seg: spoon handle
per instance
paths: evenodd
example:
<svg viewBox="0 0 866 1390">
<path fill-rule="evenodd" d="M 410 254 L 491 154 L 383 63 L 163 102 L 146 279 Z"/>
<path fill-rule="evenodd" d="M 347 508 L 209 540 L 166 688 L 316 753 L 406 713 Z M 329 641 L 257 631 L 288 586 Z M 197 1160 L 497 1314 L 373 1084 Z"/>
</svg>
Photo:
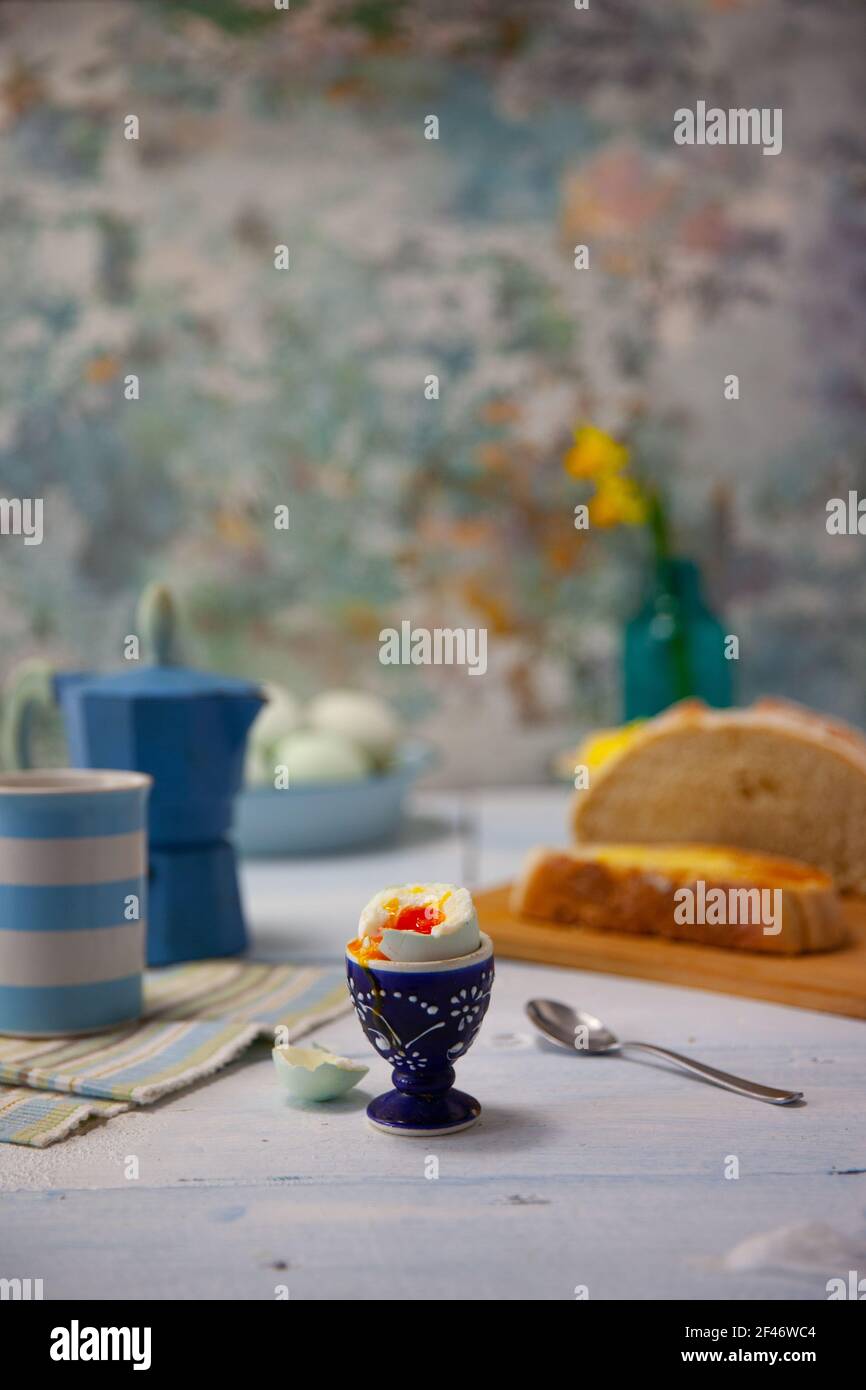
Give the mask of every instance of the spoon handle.
<svg viewBox="0 0 866 1390">
<path fill-rule="evenodd" d="M 655 1045 L 641 1042 L 624 1042 L 619 1045 L 623 1049 L 641 1050 L 672 1061 L 684 1069 L 704 1077 L 729 1090 L 773 1104 L 783 1105 L 802 1100 L 803 1093 L 768 1087 L 711 1067 L 683 1055 Z"/>
</svg>

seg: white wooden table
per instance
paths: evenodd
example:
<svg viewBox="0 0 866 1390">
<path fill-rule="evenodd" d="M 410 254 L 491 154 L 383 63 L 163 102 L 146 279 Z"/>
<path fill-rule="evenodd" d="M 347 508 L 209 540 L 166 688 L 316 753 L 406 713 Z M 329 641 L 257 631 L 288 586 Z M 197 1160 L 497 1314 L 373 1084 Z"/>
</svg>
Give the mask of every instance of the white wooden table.
<svg viewBox="0 0 866 1390">
<path fill-rule="evenodd" d="M 352 1014 L 322 1030 L 319 1040 L 371 1064 L 370 1075 L 348 1099 L 318 1108 L 292 1109 L 278 1090 L 266 1047 L 209 1081 L 156 1106 L 131 1112 L 43 1151 L 0 1145 L 0 1274 L 44 1279 L 45 1297 L 270 1299 L 285 1284 L 292 1299 L 573 1299 L 576 1286 L 587 1285 L 590 1298 L 824 1298 L 826 1280 L 856 1267 L 866 1277 L 866 1027 L 857 1021 L 636 981 L 502 961 L 499 965 L 492 1006 L 475 1048 L 458 1067 L 458 1083 L 483 1101 L 483 1119 L 472 1131 L 428 1143 L 387 1137 L 367 1127 L 362 1106 L 388 1083 L 388 1067 L 370 1051 Z M 455 832 L 457 801 L 443 793 L 419 798 L 402 845 L 389 851 L 313 862 L 246 865 L 242 876 L 257 952 L 270 958 L 337 963 L 367 895 L 392 881 L 472 878 L 485 887 L 512 875 L 526 847 L 563 840 L 564 794 L 551 790 L 484 793 L 473 802 L 480 830 L 477 856 Z M 666 1043 L 729 1070 L 807 1093 L 807 1105 L 786 1110 L 746 1100 L 647 1061 L 574 1056 L 554 1051 L 531 1035 L 522 1007 L 535 994 L 582 1004 L 625 1035 Z M 810 1224 L 813 1253 L 746 1260 L 757 1267 L 736 1271 L 724 1264 L 728 1251 L 757 1234 Z M 139 1180 L 124 1176 L 129 1155 L 139 1158 Z M 438 1158 L 439 1179 L 425 1177 L 429 1156 Z M 739 1178 L 725 1178 L 733 1155 L 739 1162 Z"/>
</svg>

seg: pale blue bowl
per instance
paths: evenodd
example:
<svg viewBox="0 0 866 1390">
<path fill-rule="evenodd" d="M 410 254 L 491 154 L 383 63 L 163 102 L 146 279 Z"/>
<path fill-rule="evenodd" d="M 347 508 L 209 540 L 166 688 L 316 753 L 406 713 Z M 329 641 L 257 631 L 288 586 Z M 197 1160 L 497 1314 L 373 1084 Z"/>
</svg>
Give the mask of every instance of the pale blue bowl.
<svg viewBox="0 0 866 1390">
<path fill-rule="evenodd" d="M 333 853 L 386 842 L 395 836 L 402 820 L 406 795 L 415 780 L 433 764 L 436 755 L 429 745 L 417 741 L 404 745 L 391 768 L 385 773 L 354 782 L 309 783 L 278 790 L 270 787 L 246 788 L 235 800 L 233 839 L 243 855 L 280 857 Z"/>
</svg>

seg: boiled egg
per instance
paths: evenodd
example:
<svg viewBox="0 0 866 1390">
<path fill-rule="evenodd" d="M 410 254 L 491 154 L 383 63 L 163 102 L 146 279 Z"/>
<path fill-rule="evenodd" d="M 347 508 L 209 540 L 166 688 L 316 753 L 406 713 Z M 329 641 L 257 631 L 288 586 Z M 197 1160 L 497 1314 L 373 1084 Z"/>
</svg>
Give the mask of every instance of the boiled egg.
<svg viewBox="0 0 866 1390">
<path fill-rule="evenodd" d="M 478 949 L 481 941 L 476 911 L 468 889 L 445 883 L 426 883 L 386 888 L 374 896 L 361 913 L 357 938 L 348 945 L 349 952 L 362 964 L 382 959 L 398 962 L 429 962 L 447 960 L 468 954 Z"/>
<path fill-rule="evenodd" d="M 323 783 L 357 782 L 366 779 L 371 773 L 370 763 L 360 746 L 338 734 L 306 730 L 287 735 L 274 748 L 275 766 L 285 766 L 288 770 L 289 786 Z"/>
<path fill-rule="evenodd" d="M 307 712 L 307 719 L 312 729 L 346 738 L 358 745 L 377 767 L 384 767 L 391 761 L 400 735 L 399 721 L 388 703 L 377 696 L 363 692 L 348 690 L 333 690 L 321 694 L 310 703 Z"/>
</svg>

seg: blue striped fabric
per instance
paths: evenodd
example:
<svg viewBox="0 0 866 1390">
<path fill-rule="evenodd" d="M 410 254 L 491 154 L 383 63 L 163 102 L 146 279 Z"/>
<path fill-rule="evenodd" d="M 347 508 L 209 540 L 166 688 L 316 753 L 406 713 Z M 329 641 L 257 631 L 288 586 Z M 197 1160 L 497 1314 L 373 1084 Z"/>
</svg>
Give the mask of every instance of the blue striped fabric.
<svg viewBox="0 0 866 1390">
<path fill-rule="evenodd" d="M 17 1143 L 40 1148 L 65 1137 L 86 1120 L 93 1117 L 107 1119 L 130 1108 L 128 1104 L 94 1099 L 85 1099 L 48 1092 L 0 1086 L 0 1142 Z"/>
<path fill-rule="evenodd" d="M 42 1147 L 66 1136 L 84 1119 L 96 1115 L 107 1117 L 133 1105 L 147 1105 L 212 1073 L 243 1053 L 257 1037 L 279 1042 L 292 1041 L 351 1008 L 344 972 L 233 960 L 203 961 L 147 973 L 144 1018 L 101 1034 L 40 1040 L 0 1037 L 0 1141 Z"/>
</svg>

